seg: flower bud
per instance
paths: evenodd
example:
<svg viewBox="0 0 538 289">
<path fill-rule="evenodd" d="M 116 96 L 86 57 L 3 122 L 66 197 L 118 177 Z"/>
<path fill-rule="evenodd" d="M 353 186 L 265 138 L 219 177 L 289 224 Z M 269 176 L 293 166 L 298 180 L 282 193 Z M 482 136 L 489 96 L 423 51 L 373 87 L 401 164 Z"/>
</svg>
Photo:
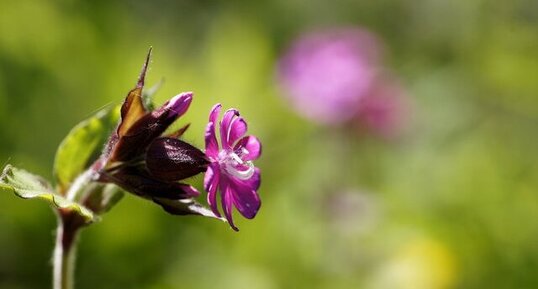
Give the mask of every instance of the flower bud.
<svg viewBox="0 0 538 289">
<path fill-rule="evenodd" d="M 105 180 L 109 179 L 109 181 L 114 183 L 126 190 L 139 196 L 149 199 L 158 198 L 171 199 L 175 200 L 180 199 L 192 198 L 192 190 L 186 190 L 186 185 L 174 182 L 166 182 L 158 180 L 153 177 L 148 175 L 145 171 L 134 167 L 125 167 L 112 174 L 104 176 Z"/>
<path fill-rule="evenodd" d="M 163 137 L 155 140 L 149 146 L 146 156 L 146 166 L 151 175 L 160 180 L 167 181 L 176 181 L 191 177 L 206 170 L 209 163 L 203 152 L 191 145 L 178 139 Z"/>
</svg>

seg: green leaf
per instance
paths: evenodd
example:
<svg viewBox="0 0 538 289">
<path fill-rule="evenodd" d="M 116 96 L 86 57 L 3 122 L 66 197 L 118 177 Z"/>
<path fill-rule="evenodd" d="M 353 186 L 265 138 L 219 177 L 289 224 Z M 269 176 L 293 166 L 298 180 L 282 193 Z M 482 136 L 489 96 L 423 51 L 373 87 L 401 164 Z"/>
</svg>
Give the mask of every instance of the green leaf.
<svg viewBox="0 0 538 289">
<path fill-rule="evenodd" d="M 54 174 L 58 184 L 60 192 L 65 191 L 75 179 L 79 175 L 85 171 L 99 156 L 105 143 L 108 139 L 111 132 L 116 126 L 119 119 L 119 106 L 114 108 L 105 109 L 100 111 L 89 119 L 83 121 L 73 128 L 61 143 L 57 151 L 54 164 Z"/>
<path fill-rule="evenodd" d="M 54 189 L 52 187 L 46 180 L 39 176 L 30 173 L 24 170 L 16 168 L 10 165 L 7 165 L 0 176 L 0 187 L 14 192 L 18 196 L 25 199 L 40 199 L 44 200 L 56 208 L 67 209 L 78 213 L 82 217 L 83 217 L 86 223 L 92 223 L 96 218 L 92 211 L 74 202 L 70 201 L 63 197 L 54 193 Z"/>
</svg>

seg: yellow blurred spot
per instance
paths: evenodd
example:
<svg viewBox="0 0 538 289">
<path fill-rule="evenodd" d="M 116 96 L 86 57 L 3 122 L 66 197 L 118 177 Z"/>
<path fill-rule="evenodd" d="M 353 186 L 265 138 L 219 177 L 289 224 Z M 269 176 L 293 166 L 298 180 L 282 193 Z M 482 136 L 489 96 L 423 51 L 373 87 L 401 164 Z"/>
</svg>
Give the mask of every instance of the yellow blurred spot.
<svg viewBox="0 0 538 289">
<path fill-rule="evenodd" d="M 456 266 L 453 254 L 447 246 L 437 240 L 427 239 L 418 239 L 410 242 L 400 247 L 394 257 L 383 266 L 374 281 L 373 288 L 402 289 L 443 289 L 454 288 L 457 275 L 456 272 Z"/>
</svg>

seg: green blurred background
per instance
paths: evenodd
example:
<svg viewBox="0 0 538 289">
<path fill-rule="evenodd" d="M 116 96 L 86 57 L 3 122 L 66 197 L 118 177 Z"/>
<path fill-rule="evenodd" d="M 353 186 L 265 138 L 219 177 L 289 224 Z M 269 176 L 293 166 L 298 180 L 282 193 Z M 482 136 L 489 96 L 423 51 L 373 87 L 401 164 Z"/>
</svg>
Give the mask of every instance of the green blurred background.
<svg viewBox="0 0 538 289">
<path fill-rule="evenodd" d="M 182 91 L 195 91 L 193 106 L 179 124 L 193 123 L 185 138 L 202 148 L 204 127 L 210 107 L 217 102 L 239 108 L 249 123 L 251 132 L 263 140 L 264 154 L 256 164 L 264 171 L 260 195 L 264 205 L 254 221 L 237 220 L 241 232 L 235 233 L 224 224 L 203 218 L 170 216 L 153 203 L 128 195 L 102 221 L 82 232 L 76 276 L 77 288 L 247 288 L 251 289 L 300 288 L 446 289 L 451 288 L 538 288 L 538 2 L 533 0 L 497 1 L 476 0 L 447 1 L 441 0 L 323 1 L 287 0 L 265 1 L 152 1 L 0 0 L 0 159 L 50 178 L 55 148 L 72 126 L 105 105 L 118 104 L 133 86 L 149 45 L 155 48 L 148 83 L 155 84 L 164 76 L 165 84 L 156 97 L 157 104 Z M 403 138 L 389 141 L 366 135 L 348 137 L 299 117 L 282 98 L 275 80 L 276 62 L 294 38 L 315 28 L 361 25 L 376 34 L 385 42 L 387 65 L 398 75 L 414 102 L 413 122 Z M 45 203 L 19 199 L 5 192 L 0 197 L 0 289 L 51 288 L 50 265 L 55 217 Z M 201 176 L 191 182 L 201 188 Z"/>
</svg>

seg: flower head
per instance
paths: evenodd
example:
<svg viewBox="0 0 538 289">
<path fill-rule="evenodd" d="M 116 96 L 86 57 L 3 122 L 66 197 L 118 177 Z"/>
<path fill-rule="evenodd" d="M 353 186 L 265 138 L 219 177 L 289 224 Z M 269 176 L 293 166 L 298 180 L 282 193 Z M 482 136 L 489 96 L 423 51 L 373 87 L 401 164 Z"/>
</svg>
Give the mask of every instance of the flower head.
<svg viewBox="0 0 538 289">
<path fill-rule="evenodd" d="M 247 124 L 236 109 L 230 109 L 225 112 L 222 119 L 219 123 L 220 129 L 220 148 L 217 140 L 216 127 L 221 108 L 221 104 L 216 104 L 211 111 L 205 133 L 205 153 L 210 162 L 204 180 L 204 188 L 208 193 L 207 200 L 214 214 L 220 216 L 217 204 L 217 191 L 220 191 L 222 207 L 225 216 L 232 228 L 237 231 L 232 218 L 232 211 L 234 206 L 246 218 L 251 219 L 255 217 L 261 205 L 257 191 L 260 185 L 260 170 L 253 165 L 252 161 L 256 160 L 261 154 L 261 144 L 255 136 L 244 136 L 247 130 Z"/>
<path fill-rule="evenodd" d="M 279 80 L 292 107 L 305 117 L 319 123 L 326 124 L 341 124 L 352 118 L 359 106 L 360 101 L 371 84 L 377 71 L 380 45 L 375 36 L 365 30 L 354 28 L 321 31 L 307 34 L 293 43 L 291 47 L 279 63 Z"/>
<path fill-rule="evenodd" d="M 358 112 L 352 122 L 361 132 L 364 131 L 387 140 L 392 140 L 398 138 L 406 131 L 411 120 L 413 104 L 409 95 L 403 86 L 394 76 L 386 75 L 379 75 L 371 87 L 369 91 L 361 101 Z"/>
</svg>

